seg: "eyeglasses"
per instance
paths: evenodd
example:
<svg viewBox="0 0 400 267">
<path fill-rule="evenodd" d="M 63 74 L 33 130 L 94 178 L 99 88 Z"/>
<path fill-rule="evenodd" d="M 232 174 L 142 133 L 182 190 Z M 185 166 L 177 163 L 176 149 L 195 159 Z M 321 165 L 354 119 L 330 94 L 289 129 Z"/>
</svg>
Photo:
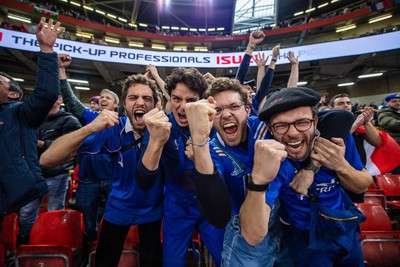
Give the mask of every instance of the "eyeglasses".
<svg viewBox="0 0 400 267">
<path fill-rule="evenodd" d="M 277 123 L 273 125 L 271 125 L 271 127 L 275 133 L 279 134 L 283 134 L 287 133 L 291 125 L 295 125 L 294 126 L 297 131 L 302 132 L 306 131 L 310 129 L 315 119 L 301 119 L 291 123 Z"/>
<path fill-rule="evenodd" d="M 229 105 L 225 105 L 218 107 L 215 108 L 216 112 L 216 116 L 220 116 L 222 112 L 225 108 L 226 110 L 227 108 L 230 113 L 234 113 L 240 110 L 241 106 L 245 105 L 244 101 L 239 103 L 233 103 Z"/>
</svg>

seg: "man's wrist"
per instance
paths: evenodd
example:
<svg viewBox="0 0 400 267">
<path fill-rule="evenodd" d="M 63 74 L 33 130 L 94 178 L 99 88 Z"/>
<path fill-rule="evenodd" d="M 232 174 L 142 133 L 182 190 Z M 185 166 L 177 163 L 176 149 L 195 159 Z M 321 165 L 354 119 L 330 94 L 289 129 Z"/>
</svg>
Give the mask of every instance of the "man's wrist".
<svg viewBox="0 0 400 267">
<path fill-rule="evenodd" d="M 262 192 L 266 191 L 269 187 L 269 183 L 264 184 L 260 184 L 256 182 L 255 183 L 251 174 L 250 173 L 247 177 L 247 189 L 250 191 Z"/>
<path fill-rule="evenodd" d="M 249 49 L 250 47 L 253 51 L 256 47 L 256 45 L 251 43 L 249 43 L 248 45 Z"/>
</svg>

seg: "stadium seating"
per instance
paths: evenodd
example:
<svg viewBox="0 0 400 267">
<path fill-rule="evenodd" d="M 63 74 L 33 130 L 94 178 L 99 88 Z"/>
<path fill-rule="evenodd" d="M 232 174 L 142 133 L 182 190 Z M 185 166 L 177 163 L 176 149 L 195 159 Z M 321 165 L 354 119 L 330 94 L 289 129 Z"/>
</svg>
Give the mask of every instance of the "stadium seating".
<svg viewBox="0 0 400 267">
<path fill-rule="evenodd" d="M 400 175 L 390 174 L 383 174 L 381 175 L 377 175 L 376 178 L 377 184 L 379 188 L 379 189 L 383 190 L 386 197 L 398 197 L 400 200 Z"/>
<path fill-rule="evenodd" d="M 390 219 L 388 215 L 384 209 L 380 204 L 362 203 L 357 203 L 356 205 L 358 206 L 361 211 L 367 218 L 364 222 L 360 224 L 360 228 L 362 232 L 365 231 L 391 231 L 392 227 Z"/>
<path fill-rule="evenodd" d="M 18 217 L 18 213 L 13 213 L 4 217 L 1 234 L 0 237 L 0 244 L 2 244 L 4 249 L 4 251 L 11 251 L 15 252 L 17 247 L 17 236 L 19 232 Z"/>
<path fill-rule="evenodd" d="M 384 209 L 385 210 L 387 210 L 386 196 L 382 194 L 374 194 L 367 192 L 366 192 L 364 196 L 364 203 L 377 204 L 381 205 Z"/>
<path fill-rule="evenodd" d="M 83 243 L 84 225 L 82 212 L 74 210 L 59 210 L 57 211 L 53 211 L 41 213 L 32 228 L 30 238 L 30 245 L 22 245 L 17 248 L 16 259 L 16 266 L 42 266 L 37 264 L 40 263 L 45 262 L 49 264 L 43 266 L 73 266 L 72 252 L 83 248 Z"/>
<path fill-rule="evenodd" d="M 365 266 L 372 267 L 400 267 L 400 239 L 398 235 L 397 238 L 366 238 L 360 241 L 364 257 Z"/>
</svg>

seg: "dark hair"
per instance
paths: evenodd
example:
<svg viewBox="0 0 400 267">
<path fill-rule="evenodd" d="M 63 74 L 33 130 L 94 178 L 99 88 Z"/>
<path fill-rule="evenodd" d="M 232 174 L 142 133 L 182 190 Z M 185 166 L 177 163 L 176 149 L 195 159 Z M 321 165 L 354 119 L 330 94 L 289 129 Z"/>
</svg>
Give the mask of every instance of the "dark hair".
<svg viewBox="0 0 400 267">
<path fill-rule="evenodd" d="M 350 100 L 350 96 L 349 95 L 345 93 L 340 93 L 342 94 L 338 94 L 332 97 L 329 104 L 330 104 L 331 107 L 335 106 L 334 105 L 334 103 L 335 99 L 343 97 L 348 97 Z"/>
<path fill-rule="evenodd" d="M 172 74 L 167 77 L 165 81 L 166 83 L 166 88 L 169 94 L 175 89 L 178 83 L 182 83 L 186 85 L 190 90 L 198 93 L 201 99 L 204 93 L 207 89 L 208 85 L 205 79 L 201 73 L 197 69 L 193 68 L 175 68 L 172 73 Z"/>
<path fill-rule="evenodd" d="M 219 93 L 225 91 L 233 91 L 239 93 L 241 99 L 244 103 L 249 104 L 248 102 L 248 98 L 246 88 L 245 90 L 237 79 L 232 79 L 224 77 L 219 77 L 221 78 L 216 78 L 211 84 L 207 91 L 205 93 L 205 97 L 212 96 L 214 96 Z"/>
<path fill-rule="evenodd" d="M 8 85 L 9 83 L 9 90 L 15 92 L 19 93 L 19 96 L 18 100 L 22 99 L 23 96 L 23 92 L 18 83 L 15 81 L 13 77 L 3 72 L 0 72 L 0 76 L 2 76 L 8 79 L 9 79 Z"/>
<path fill-rule="evenodd" d="M 148 85 L 152 91 L 153 95 L 154 102 L 154 106 L 156 104 L 158 100 L 157 95 L 157 87 L 154 81 L 149 79 L 145 76 L 142 74 L 138 74 L 134 75 L 131 75 L 127 77 L 123 83 L 122 88 L 122 96 L 123 102 L 124 104 L 127 96 L 128 89 L 132 86 L 137 84 Z"/>
</svg>

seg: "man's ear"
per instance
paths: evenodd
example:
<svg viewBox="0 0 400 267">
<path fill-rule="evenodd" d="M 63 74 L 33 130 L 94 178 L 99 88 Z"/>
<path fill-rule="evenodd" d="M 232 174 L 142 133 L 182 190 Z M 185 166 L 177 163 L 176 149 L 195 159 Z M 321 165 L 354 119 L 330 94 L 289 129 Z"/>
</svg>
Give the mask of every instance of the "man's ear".
<svg viewBox="0 0 400 267">
<path fill-rule="evenodd" d="M 18 99 L 20 98 L 20 94 L 19 93 L 14 91 L 10 91 L 8 94 L 8 98 L 11 99 Z"/>
</svg>

